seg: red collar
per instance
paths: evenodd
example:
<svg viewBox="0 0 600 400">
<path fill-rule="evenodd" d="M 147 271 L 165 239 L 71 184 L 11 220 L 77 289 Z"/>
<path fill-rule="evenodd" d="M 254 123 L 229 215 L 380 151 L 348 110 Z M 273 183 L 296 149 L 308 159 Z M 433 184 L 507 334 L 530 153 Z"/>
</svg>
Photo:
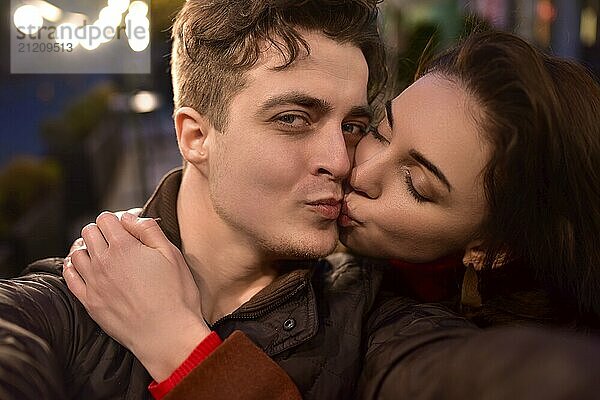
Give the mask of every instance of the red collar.
<svg viewBox="0 0 600 400">
<path fill-rule="evenodd" d="M 389 260 L 389 264 L 393 267 L 393 274 L 398 276 L 398 281 L 400 285 L 399 291 L 414 297 L 421 301 L 430 302 L 435 302 L 447 299 L 459 291 L 464 271 L 464 267 L 462 263 L 462 257 L 454 255 L 449 256 L 427 263 L 410 263 L 398 260 Z"/>
</svg>

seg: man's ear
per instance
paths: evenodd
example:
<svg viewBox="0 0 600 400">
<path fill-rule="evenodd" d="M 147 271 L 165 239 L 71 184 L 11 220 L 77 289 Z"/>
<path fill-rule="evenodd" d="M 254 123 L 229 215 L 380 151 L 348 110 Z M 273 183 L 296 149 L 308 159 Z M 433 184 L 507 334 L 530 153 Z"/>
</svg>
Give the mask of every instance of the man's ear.
<svg viewBox="0 0 600 400">
<path fill-rule="evenodd" d="M 179 148 L 182 155 L 185 160 L 199 168 L 203 169 L 207 167 L 207 163 L 214 138 L 216 130 L 207 117 L 202 115 L 192 108 L 188 107 L 181 107 L 175 111 L 174 121 Z"/>
<path fill-rule="evenodd" d="M 485 264 L 485 259 L 487 254 L 485 249 L 481 240 L 477 239 L 469 243 L 466 248 L 463 257 L 463 263 L 466 267 L 467 265 L 472 264 L 475 270 L 480 270 L 484 268 Z M 492 265 L 492 268 L 496 268 L 502 266 L 508 262 L 508 258 L 506 253 L 502 252 L 503 253 L 497 254 Z"/>
</svg>

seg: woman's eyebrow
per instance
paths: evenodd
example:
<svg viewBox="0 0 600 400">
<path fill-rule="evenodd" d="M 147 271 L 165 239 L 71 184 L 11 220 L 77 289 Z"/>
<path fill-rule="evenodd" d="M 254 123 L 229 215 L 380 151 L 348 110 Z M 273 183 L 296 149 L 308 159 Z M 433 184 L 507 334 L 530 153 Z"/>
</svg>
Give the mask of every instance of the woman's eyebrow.
<svg viewBox="0 0 600 400">
<path fill-rule="evenodd" d="M 436 166 L 430 161 L 421 153 L 414 149 L 409 150 L 409 155 L 416 161 L 427 169 L 433 174 L 445 185 L 448 190 L 448 192 L 452 192 L 452 187 L 448 180 L 438 167 Z"/>
<path fill-rule="evenodd" d="M 367 105 L 360 105 L 362 106 L 358 106 L 352 107 L 352 108 L 349 113 L 349 116 L 352 117 L 363 118 L 361 117 L 368 118 L 370 122 L 371 119 L 372 121 L 373 115 L 373 110 L 371 106 Z"/>
</svg>

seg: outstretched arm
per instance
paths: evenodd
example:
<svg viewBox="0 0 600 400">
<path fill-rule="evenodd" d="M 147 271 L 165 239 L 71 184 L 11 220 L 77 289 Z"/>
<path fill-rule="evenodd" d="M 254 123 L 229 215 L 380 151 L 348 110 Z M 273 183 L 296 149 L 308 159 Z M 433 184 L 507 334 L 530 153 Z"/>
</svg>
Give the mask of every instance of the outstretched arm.
<svg viewBox="0 0 600 400">
<path fill-rule="evenodd" d="M 600 384 L 597 380 L 597 372 L 600 365 L 600 340 L 595 337 L 584 338 L 571 333 L 530 327 L 512 327 L 481 330 L 469 326 L 463 318 L 437 304 L 419 304 L 397 298 L 384 305 L 387 311 L 369 322 L 371 330 L 363 373 L 359 387 L 360 399 L 384 399 L 407 398 L 421 400 L 479 398 L 542 398 L 552 400 L 565 399 L 596 399 Z"/>
</svg>

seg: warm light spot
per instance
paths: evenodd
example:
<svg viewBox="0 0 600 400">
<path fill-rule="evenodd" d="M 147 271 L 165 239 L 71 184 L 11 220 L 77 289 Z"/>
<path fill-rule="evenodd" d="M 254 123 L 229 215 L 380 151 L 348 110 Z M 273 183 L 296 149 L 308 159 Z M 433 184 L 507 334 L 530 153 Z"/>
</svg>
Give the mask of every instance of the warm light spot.
<svg viewBox="0 0 600 400">
<path fill-rule="evenodd" d="M 125 18 L 126 24 L 126 30 L 125 30 L 129 40 L 129 44 L 132 50 L 136 52 L 141 52 L 148 48 L 150 41 L 150 22 L 147 17 L 139 14 L 133 14 L 129 13 Z"/>
<path fill-rule="evenodd" d="M 18 30 L 25 34 L 33 35 L 38 32 L 43 25 L 44 24 L 42 15 L 39 9 L 32 5 L 25 5 L 20 7 L 15 11 L 13 21 Z"/>
<path fill-rule="evenodd" d="M 148 13 L 148 6 L 145 2 L 137 0 L 138 1 L 133 1 L 129 7 L 129 14 L 142 16 L 146 16 Z"/>
<path fill-rule="evenodd" d="M 130 107 L 134 112 L 139 113 L 146 113 L 151 112 L 157 109 L 160 105 L 160 100 L 157 94 L 151 92 L 145 91 L 140 91 L 131 98 L 130 103 Z"/>
<path fill-rule="evenodd" d="M 121 14 L 123 14 L 128 9 L 130 1 L 128 0 L 108 0 L 108 7 L 109 7 L 117 11 Z"/>
<path fill-rule="evenodd" d="M 537 2 L 537 13 L 540 19 L 545 22 L 552 22 L 556 17 L 557 13 L 555 8 L 552 3 L 548 0 L 542 0 Z"/>
<path fill-rule="evenodd" d="M 121 24 L 122 18 L 122 14 L 115 9 L 108 6 L 102 9 L 99 14 L 99 20 L 103 26 L 108 26 L 117 27 Z"/>
<path fill-rule="evenodd" d="M 90 21 L 91 21 L 91 18 L 84 14 L 78 13 L 68 13 L 63 20 L 65 24 L 66 23 L 74 24 L 78 26 L 81 26 Z"/>
<path fill-rule="evenodd" d="M 147 49 L 150 43 L 149 37 L 145 39 L 128 39 L 128 42 L 131 49 L 136 52 L 141 52 Z"/>
<path fill-rule="evenodd" d="M 40 0 L 36 0 L 35 4 L 39 10 L 44 19 L 52 22 L 56 22 L 60 20 L 63 14 L 62 10 L 60 8 L 53 5 L 46 1 Z"/>
<path fill-rule="evenodd" d="M 596 42 L 597 38 L 597 31 L 598 15 L 592 7 L 587 7 L 582 10 L 581 18 L 580 33 L 581 42 L 586 46 L 590 47 L 594 46 Z"/>
</svg>

